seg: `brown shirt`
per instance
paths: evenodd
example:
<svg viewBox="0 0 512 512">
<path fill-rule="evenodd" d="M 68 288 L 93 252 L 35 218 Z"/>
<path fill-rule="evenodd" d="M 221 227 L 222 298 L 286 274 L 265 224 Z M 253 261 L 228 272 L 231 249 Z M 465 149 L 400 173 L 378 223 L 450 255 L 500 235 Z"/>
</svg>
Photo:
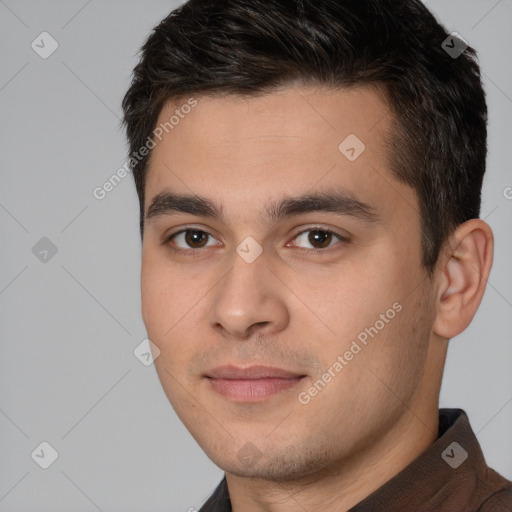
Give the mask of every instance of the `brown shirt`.
<svg viewBox="0 0 512 512">
<path fill-rule="evenodd" d="M 421 455 L 391 479 L 352 508 L 347 512 L 512 512 L 512 483 L 487 466 L 479 443 L 471 427 L 466 413 L 460 409 L 439 409 L 439 434 L 437 440 Z M 225 476 L 212 495 L 198 512 L 232 512 Z"/>
</svg>

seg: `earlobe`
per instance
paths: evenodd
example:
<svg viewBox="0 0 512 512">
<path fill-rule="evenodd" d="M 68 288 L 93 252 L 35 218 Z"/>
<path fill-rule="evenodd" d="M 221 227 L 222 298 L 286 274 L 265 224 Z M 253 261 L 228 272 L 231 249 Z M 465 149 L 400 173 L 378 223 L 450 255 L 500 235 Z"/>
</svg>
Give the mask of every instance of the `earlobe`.
<svg viewBox="0 0 512 512">
<path fill-rule="evenodd" d="M 437 312 L 433 327 L 434 332 L 443 338 L 450 339 L 465 330 L 472 320 L 480 304 L 484 294 L 493 259 L 493 234 L 490 226 L 480 219 L 472 219 L 459 226 L 451 236 L 442 253 L 441 278 L 437 302 Z"/>
</svg>

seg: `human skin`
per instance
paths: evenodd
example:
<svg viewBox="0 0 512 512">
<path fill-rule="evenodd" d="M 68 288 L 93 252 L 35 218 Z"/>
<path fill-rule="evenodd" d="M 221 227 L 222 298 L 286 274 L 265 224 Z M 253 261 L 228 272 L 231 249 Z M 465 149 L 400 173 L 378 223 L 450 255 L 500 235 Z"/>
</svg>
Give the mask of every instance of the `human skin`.
<svg viewBox="0 0 512 512">
<path fill-rule="evenodd" d="M 374 88 L 364 87 L 342 90 L 296 86 L 255 97 L 197 96 L 198 104 L 153 149 L 146 181 L 146 213 L 153 197 L 164 191 L 203 196 L 222 208 L 226 223 L 207 217 L 183 213 L 156 216 L 145 222 L 141 272 L 142 314 L 149 338 L 161 351 L 154 363 L 163 388 L 178 416 L 210 459 L 225 472 L 234 512 L 316 510 L 346 511 L 391 478 L 435 442 L 438 432 L 438 400 L 448 341 L 468 326 L 481 301 L 492 262 L 493 238 L 489 225 L 475 218 L 459 226 L 444 247 L 432 279 L 421 264 L 419 204 L 414 190 L 391 176 L 385 142 L 392 118 L 384 100 Z M 279 367 L 305 376 L 292 388 L 259 400 L 237 401 L 218 394 L 205 375 L 215 367 L 229 364 L 244 368 L 256 365 Z M 276 223 L 264 221 L 267 202 L 329 189 L 348 191 L 375 209 L 381 221 L 373 223 L 331 212 L 311 212 L 286 218 Z M 397 302 L 403 307 L 306 406 L 298 400 L 350 346 L 353 340 Z M 367 147 L 355 161 L 349 161 L 337 147 L 350 134 L 355 134 Z M 341 242 L 336 236 L 314 255 L 308 233 L 327 228 L 349 239 Z M 188 246 L 183 234 L 164 244 L 165 237 L 186 228 L 209 233 L 205 245 Z M 248 236 L 256 239 L 263 252 L 250 264 L 235 251 Z M 185 100 L 166 103 L 156 124 L 165 122 Z"/>
</svg>

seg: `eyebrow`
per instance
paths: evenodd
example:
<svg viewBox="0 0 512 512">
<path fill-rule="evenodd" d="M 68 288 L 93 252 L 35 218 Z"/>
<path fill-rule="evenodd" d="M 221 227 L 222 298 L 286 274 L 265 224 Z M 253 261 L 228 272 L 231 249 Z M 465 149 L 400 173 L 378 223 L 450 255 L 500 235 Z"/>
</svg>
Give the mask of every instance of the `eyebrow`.
<svg viewBox="0 0 512 512">
<path fill-rule="evenodd" d="M 272 223 L 276 223 L 288 217 L 306 214 L 312 212 L 327 212 L 349 216 L 367 223 L 380 223 L 381 219 L 376 209 L 372 206 L 360 200 L 353 193 L 337 190 L 328 190 L 300 196 L 288 196 L 278 200 L 269 202 L 266 206 L 264 211 L 263 220 Z M 146 221 L 165 215 L 171 215 L 179 213 L 185 213 L 214 219 L 222 223 L 227 224 L 222 207 L 217 206 L 214 202 L 202 196 L 193 194 L 189 195 L 176 194 L 166 191 L 154 196 L 146 214 Z"/>
</svg>

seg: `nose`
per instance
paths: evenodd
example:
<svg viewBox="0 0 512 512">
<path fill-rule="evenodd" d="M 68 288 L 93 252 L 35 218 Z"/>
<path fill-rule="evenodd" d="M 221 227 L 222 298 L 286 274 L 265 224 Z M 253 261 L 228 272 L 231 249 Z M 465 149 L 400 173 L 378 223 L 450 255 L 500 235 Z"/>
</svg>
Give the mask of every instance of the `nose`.
<svg viewBox="0 0 512 512">
<path fill-rule="evenodd" d="M 210 321 L 213 328 L 221 333 L 224 337 L 240 340 L 244 340 L 254 335 L 267 335 L 283 330 L 289 322 L 289 311 L 286 304 L 286 294 L 282 282 L 276 277 L 274 269 L 270 270 L 264 252 L 254 261 L 249 263 L 237 254 L 234 255 L 232 267 L 216 287 L 210 312 Z"/>
</svg>

